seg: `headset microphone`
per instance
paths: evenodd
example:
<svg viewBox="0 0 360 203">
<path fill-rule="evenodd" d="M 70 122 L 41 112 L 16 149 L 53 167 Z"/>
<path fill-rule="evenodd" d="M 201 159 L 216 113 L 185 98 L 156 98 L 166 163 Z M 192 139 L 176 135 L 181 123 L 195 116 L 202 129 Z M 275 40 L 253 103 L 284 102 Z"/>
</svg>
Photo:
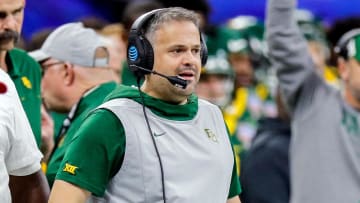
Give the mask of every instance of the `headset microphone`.
<svg viewBox="0 0 360 203">
<path fill-rule="evenodd" d="M 165 78 L 172 84 L 177 87 L 184 89 L 186 89 L 187 85 L 187 81 L 183 79 L 178 76 L 167 76 L 163 74 L 157 72 L 153 70 L 151 70 L 138 66 L 132 64 L 131 66 L 130 64 L 130 68 L 136 68 L 146 72 L 158 75 Z"/>
</svg>

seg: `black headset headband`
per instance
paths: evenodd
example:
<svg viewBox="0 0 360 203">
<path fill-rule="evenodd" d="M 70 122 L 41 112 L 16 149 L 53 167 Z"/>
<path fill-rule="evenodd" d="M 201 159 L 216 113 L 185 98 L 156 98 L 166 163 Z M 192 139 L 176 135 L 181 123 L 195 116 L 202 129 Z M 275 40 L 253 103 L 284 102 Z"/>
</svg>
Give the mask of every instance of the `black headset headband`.
<svg viewBox="0 0 360 203">
<path fill-rule="evenodd" d="M 151 11 L 150 11 L 142 15 L 136 19 L 132 25 L 130 30 L 133 31 L 138 32 L 136 33 L 140 35 L 145 33 L 142 33 L 142 29 L 144 29 L 144 24 L 148 23 L 154 16 L 154 15 L 159 11 L 164 9 L 156 9 Z"/>
</svg>

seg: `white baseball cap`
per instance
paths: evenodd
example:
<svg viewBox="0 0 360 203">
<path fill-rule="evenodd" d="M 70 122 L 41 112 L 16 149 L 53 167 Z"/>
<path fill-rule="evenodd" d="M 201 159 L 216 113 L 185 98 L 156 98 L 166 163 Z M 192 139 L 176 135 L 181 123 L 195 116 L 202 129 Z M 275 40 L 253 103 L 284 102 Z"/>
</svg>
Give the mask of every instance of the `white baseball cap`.
<svg viewBox="0 0 360 203">
<path fill-rule="evenodd" d="M 30 52 L 29 55 L 33 57 L 36 61 L 40 62 L 45 60 L 49 58 L 54 58 L 63 61 L 68 62 L 86 67 L 108 67 L 109 58 L 109 54 L 103 58 L 96 57 L 96 50 L 101 47 L 106 50 L 106 42 L 103 37 L 99 35 L 93 30 L 89 28 L 85 28 L 81 22 L 77 22 L 73 23 L 68 23 L 61 26 L 54 30 L 46 39 L 40 49 Z"/>
</svg>

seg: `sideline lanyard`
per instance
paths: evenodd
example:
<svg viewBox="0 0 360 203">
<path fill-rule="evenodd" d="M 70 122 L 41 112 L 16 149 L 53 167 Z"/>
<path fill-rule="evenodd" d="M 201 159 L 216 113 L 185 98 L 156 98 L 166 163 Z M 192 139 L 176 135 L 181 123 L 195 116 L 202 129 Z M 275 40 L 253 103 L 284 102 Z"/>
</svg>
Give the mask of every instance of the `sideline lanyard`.
<svg viewBox="0 0 360 203">
<path fill-rule="evenodd" d="M 70 111 L 64 120 L 60 129 L 57 134 L 55 138 L 55 144 L 49 157 L 48 162 L 49 163 L 54 153 L 58 147 L 61 140 L 64 137 L 72 122 L 76 113 L 77 113 L 78 107 L 81 102 L 83 98 L 82 96 L 81 98 L 77 103 L 73 105 Z"/>
<path fill-rule="evenodd" d="M 70 126 L 78 110 L 78 107 L 81 102 L 83 99 L 85 97 L 99 87 L 99 85 L 97 85 L 84 93 L 83 95 L 77 103 L 73 105 L 70 111 L 64 120 L 60 129 L 57 134 L 55 138 L 55 144 L 49 157 L 48 162 L 49 163 L 54 153 L 58 147 L 62 139 L 66 134 L 66 133 Z"/>
</svg>

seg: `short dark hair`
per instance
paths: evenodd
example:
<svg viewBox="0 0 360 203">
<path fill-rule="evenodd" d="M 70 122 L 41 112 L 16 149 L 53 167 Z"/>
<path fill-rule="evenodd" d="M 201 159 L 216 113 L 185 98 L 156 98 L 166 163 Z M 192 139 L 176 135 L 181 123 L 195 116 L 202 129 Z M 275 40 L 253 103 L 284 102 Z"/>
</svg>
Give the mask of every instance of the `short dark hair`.
<svg viewBox="0 0 360 203">
<path fill-rule="evenodd" d="M 163 8 L 164 7 L 161 3 L 154 1 L 141 1 L 139 2 L 135 1 L 133 2 L 129 2 L 125 8 L 122 17 L 122 22 L 126 30 L 129 31 L 133 23 L 137 18 L 143 14 L 155 9 Z"/>
<path fill-rule="evenodd" d="M 171 7 L 169 8 L 165 8 L 157 12 L 151 20 L 145 29 L 145 34 L 148 40 L 151 42 L 153 33 L 157 30 L 164 24 L 171 21 L 188 21 L 193 22 L 195 26 L 199 28 L 199 19 L 195 12 L 181 7 Z"/>
<path fill-rule="evenodd" d="M 166 7 L 181 7 L 203 14 L 207 21 L 211 12 L 211 7 L 207 0 L 158 0 Z"/>
</svg>

